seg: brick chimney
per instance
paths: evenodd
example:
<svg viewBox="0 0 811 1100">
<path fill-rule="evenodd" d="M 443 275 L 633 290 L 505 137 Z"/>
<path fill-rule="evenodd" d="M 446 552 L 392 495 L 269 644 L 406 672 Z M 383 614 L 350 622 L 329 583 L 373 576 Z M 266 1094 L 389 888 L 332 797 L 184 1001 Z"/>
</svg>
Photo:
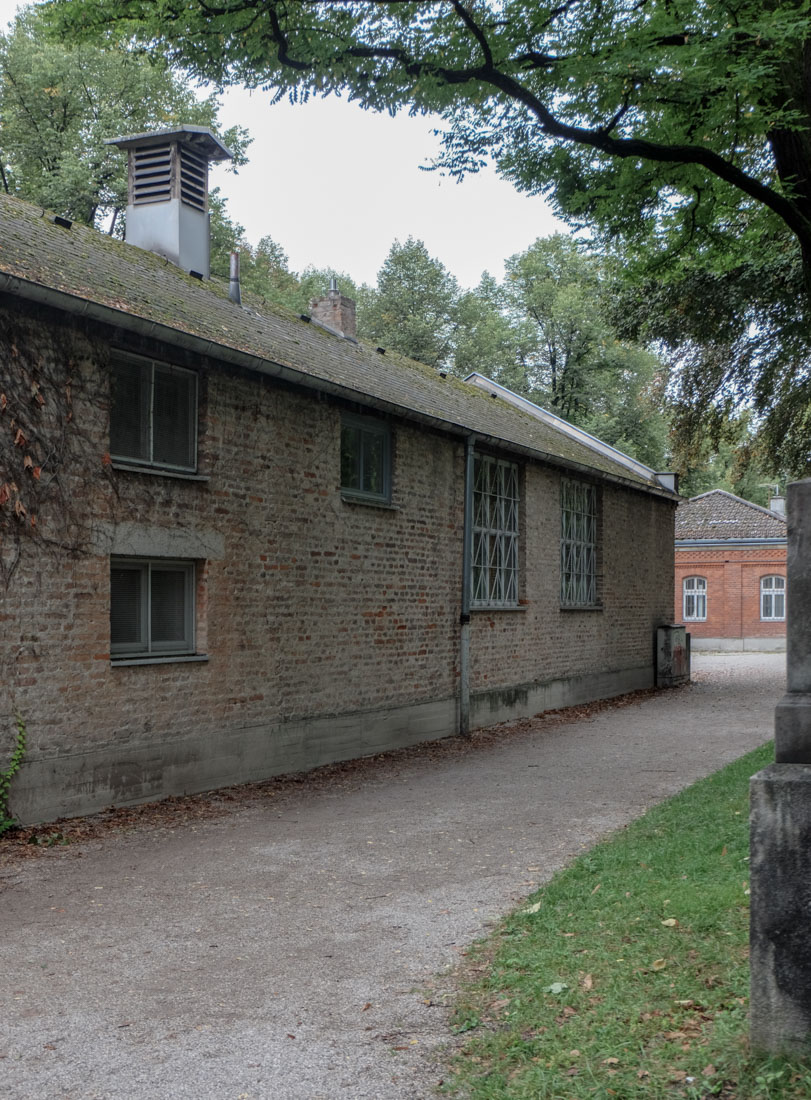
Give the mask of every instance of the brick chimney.
<svg viewBox="0 0 811 1100">
<path fill-rule="evenodd" d="M 114 138 L 106 142 L 128 152 L 129 164 L 125 239 L 129 243 L 163 256 L 185 270 L 210 278 L 210 235 L 208 201 L 208 170 L 210 162 L 232 159 L 232 153 L 207 128 L 185 124 L 177 128 Z"/>
<path fill-rule="evenodd" d="M 332 277 L 330 289 L 326 297 L 310 300 L 310 314 L 313 319 L 343 336 L 350 339 L 356 339 L 356 302 L 338 292 L 336 279 Z"/>
</svg>

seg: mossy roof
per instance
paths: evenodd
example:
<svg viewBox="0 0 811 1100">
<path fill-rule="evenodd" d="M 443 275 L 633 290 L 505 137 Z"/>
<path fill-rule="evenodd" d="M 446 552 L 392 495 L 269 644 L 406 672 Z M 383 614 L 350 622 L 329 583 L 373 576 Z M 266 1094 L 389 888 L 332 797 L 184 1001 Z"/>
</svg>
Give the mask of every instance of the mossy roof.
<svg viewBox="0 0 811 1100">
<path fill-rule="evenodd" d="M 787 524 L 784 517 L 724 490 L 712 490 L 679 504 L 676 513 L 676 541 L 722 540 L 739 539 L 753 540 L 762 539 L 787 539 Z"/>
<path fill-rule="evenodd" d="M 5 283 L 6 289 L 23 297 L 43 297 L 35 290 L 57 291 L 61 308 L 80 311 L 83 302 L 104 308 L 111 321 L 125 330 L 134 328 L 133 320 L 154 324 L 154 335 L 166 343 L 188 336 L 207 344 L 212 359 L 234 351 L 251 359 L 257 370 L 270 364 L 285 368 L 285 377 L 371 405 L 455 431 L 473 433 L 509 450 L 516 450 L 672 497 L 655 479 L 650 479 L 475 386 L 394 353 L 347 340 L 282 309 L 264 304 L 260 310 L 242 308 L 229 300 L 224 284 L 192 278 L 168 260 L 75 223 L 68 228 L 55 223 L 51 213 L 9 196 L 0 196 L 0 272 L 23 282 Z"/>
</svg>

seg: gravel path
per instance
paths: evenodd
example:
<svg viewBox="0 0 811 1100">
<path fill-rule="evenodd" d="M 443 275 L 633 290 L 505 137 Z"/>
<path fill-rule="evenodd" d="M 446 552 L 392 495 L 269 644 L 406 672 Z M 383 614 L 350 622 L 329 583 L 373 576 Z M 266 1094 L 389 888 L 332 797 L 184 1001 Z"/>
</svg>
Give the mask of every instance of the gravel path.
<svg viewBox="0 0 811 1100">
<path fill-rule="evenodd" d="M 356 1100 L 416 1100 L 432 1096 L 441 1076 L 439 1050 L 450 1039 L 444 1009 L 426 1003 L 426 984 L 494 920 L 574 855 L 656 802 L 769 739 L 785 675 L 785 654 L 694 655 L 694 683 L 688 688 L 648 696 L 624 706 L 548 716 L 489 733 L 468 747 L 410 751 L 369 764 L 334 769 L 328 780 L 273 784 L 208 816 L 188 817 L 175 826 L 147 823 L 0 865 L 0 1095 L 6 1100 Z"/>
</svg>

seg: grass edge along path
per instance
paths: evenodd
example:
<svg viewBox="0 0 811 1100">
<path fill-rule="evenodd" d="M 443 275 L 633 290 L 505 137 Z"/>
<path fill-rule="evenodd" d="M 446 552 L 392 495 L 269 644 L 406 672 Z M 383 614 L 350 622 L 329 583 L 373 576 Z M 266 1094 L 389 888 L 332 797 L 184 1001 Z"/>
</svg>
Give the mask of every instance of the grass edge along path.
<svg viewBox="0 0 811 1100">
<path fill-rule="evenodd" d="M 547 1100 L 722 1097 L 731 1100 L 811 1097 L 811 1062 L 750 1056 L 747 1045 L 749 876 L 748 871 L 748 783 L 750 776 L 774 760 L 771 742 L 658 805 L 574 861 L 512 913 L 489 938 L 471 947 L 459 976 L 452 1023 L 462 1041 L 443 1084 L 445 1094 L 480 1100 Z"/>
</svg>

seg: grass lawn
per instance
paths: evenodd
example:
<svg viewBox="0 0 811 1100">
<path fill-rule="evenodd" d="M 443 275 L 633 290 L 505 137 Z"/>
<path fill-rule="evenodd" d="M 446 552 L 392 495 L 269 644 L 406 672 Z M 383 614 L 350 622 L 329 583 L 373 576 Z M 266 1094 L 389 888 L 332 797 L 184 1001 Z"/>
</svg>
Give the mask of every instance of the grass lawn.
<svg viewBox="0 0 811 1100">
<path fill-rule="evenodd" d="M 445 1083 L 447 1094 L 484 1100 L 575 1100 L 579 1098 L 701 1098 L 717 1096 L 731 1100 L 811 1097 L 811 1063 L 750 1056 L 747 1045 L 748 961 L 748 778 L 774 759 L 768 744 L 654 809 L 562 870 L 467 956 L 453 1022 L 464 1041 Z"/>
</svg>

